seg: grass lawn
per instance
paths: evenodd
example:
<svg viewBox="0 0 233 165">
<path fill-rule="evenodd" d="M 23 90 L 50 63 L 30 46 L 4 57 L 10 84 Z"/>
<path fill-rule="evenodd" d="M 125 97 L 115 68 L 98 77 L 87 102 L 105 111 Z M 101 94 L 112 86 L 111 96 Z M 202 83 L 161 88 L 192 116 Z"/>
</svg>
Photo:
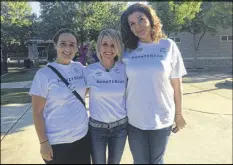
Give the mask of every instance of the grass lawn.
<svg viewBox="0 0 233 165">
<path fill-rule="evenodd" d="M 1 83 L 15 82 L 26 81 L 32 81 L 35 75 L 35 74 L 39 68 L 33 69 L 27 69 L 13 68 L 9 68 L 8 70 L 8 74 L 2 77 L 1 78 Z"/>
<path fill-rule="evenodd" d="M 31 101 L 31 96 L 28 94 L 29 90 L 30 89 L 24 88 L 16 88 L 12 89 L 1 89 L 1 105 L 3 105 L 15 103 L 30 103 Z"/>
</svg>

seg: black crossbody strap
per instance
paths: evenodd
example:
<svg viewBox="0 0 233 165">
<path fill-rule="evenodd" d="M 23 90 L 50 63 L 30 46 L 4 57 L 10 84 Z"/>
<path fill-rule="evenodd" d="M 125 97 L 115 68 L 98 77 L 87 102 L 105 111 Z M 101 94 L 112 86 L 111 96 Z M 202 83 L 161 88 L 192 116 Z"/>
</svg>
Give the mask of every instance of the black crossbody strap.
<svg viewBox="0 0 233 165">
<path fill-rule="evenodd" d="M 71 85 L 73 84 L 68 83 L 68 81 L 63 77 L 59 71 L 52 66 L 50 65 L 47 66 L 54 71 L 61 80 L 65 83 L 68 88 L 80 101 L 84 106 L 85 108 L 85 103 L 82 98 L 77 92 L 74 87 L 74 86 Z"/>
</svg>

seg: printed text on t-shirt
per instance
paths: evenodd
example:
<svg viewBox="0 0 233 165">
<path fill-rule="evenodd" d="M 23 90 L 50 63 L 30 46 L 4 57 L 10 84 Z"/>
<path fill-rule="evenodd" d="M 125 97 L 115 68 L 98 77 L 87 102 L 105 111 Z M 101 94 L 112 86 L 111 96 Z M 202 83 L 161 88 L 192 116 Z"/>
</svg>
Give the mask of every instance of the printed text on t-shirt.
<svg viewBox="0 0 233 165">
<path fill-rule="evenodd" d="M 163 58 L 163 55 L 159 54 L 146 54 L 148 55 L 144 55 L 132 56 L 133 61 L 134 59 L 147 58 Z"/>
<path fill-rule="evenodd" d="M 82 76 L 75 76 L 73 77 L 65 79 L 69 82 L 73 81 L 74 80 L 82 79 L 84 77 Z M 62 82 L 62 80 L 60 79 L 58 79 L 58 82 Z"/>
<path fill-rule="evenodd" d="M 124 80 L 97 80 L 96 83 L 124 83 Z"/>
</svg>

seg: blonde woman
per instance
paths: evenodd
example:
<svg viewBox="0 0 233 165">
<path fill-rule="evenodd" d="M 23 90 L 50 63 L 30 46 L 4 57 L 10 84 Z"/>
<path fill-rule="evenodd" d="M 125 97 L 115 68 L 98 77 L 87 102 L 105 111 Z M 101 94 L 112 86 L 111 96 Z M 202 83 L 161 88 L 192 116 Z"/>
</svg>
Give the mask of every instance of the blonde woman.
<svg viewBox="0 0 233 165">
<path fill-rule="evenodd" d="M 89 103 L 90 113 L 89 128 L 91 136 L 92 146 L 92 154 L 93 164 L 119 164 L 122 156 L 126 140 L 127 134 L 127 120 L 125 106 L 125 90 L 126 86 L 125 67 L 121 61 L 122 47 L 121 42 L 121 38 L 117 31 L 111 29 L 107 29 L 102 31 L 99 35 L 97 43 L 97 54 L 99 61 L 86 67 L 85 71 L 86 82 L 89 89 L 89 96 L 90 98 Z M 106 148 L 108 145 L 108 158 L 106 162 Z"/>
</svg>

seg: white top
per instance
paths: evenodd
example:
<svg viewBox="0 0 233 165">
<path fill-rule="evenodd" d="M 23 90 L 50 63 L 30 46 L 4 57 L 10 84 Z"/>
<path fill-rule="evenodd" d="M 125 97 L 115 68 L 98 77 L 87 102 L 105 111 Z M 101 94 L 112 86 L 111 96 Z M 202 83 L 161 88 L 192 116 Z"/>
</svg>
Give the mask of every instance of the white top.
<svg viewBox="0 0 233 165">
<path fill-rule="evenodd" d="M 130 124 L 140 129 L 145 130 L 152 130 L 161 129 L 172 125 L 174 120 L 175 110 L 174 95 L 174 91 L 170 83 L 170 79 L 175 78 L 179 78 L 186 74 L 186 72 L 180 52 L 175 42 L 169 39 L 164 39 L 157 43 L 145 43 L 139 42 L 138 48 L 130 52 L 125 52 L 123 60 L 126 65 L 126 73 L 128 78 L 126 107 Z"/>
<path fill-rule="evenodd" d="M 100 62 L 96 62 L 98 63 L 91 64 L 86 67 L 84 71 L 86 80 L 87 86 L 90 90 L 89 97 L 90 98 L 89 103 L 90 117 L 94 119 L 102 122 L 109 123 L 122 119 L 126 117 L 125 102 L 126 79 L 125 72 L 125 64 L 118 62 L 116 62 L 113 68 L 109 72 L 105 70 L 105 69 Z"/>
<path fill-rule="evenodd" d="M 46 98 L 46 102 L 43 113 L 45 121 L 46 133 L 48 137 L 50 144 L 72 143 L 73 142 L 80 139 L 85 136 L 88 130 L 88 117 L 87 112 L 82 103 L 78 100 L 74 94 L 69 91 L 67 87 L 61 79 L 48 67 L 43 68 L 39 69 L 34 78 L 30 91 L 30 95 L 36 95 L 41 97 Z M 53 62 L 54 63 L 47 63 L 49 64 L 57 69 L 67 81 L 74 85 L 76 90 L 83 99 L 85 98 L 85 92 L 86 88 L 83 73 L 83 67 L 81 63 L 72 61 L 69 65 L 64 65 Z"/>
</svg>

